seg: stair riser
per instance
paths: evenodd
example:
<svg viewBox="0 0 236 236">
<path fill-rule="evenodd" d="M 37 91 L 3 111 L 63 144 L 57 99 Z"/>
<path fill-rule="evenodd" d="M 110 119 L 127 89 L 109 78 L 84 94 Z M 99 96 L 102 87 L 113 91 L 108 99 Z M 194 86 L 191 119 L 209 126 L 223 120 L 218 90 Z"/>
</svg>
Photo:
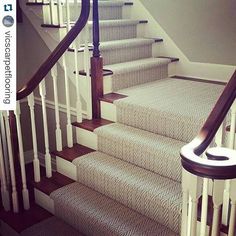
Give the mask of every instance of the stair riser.
<svg viewBox="0 0 236 236">
<path fill-rule="evenodd" d="M 113 49 L 109 50 L 105 50 L 101 49 L 101 52 L 104 59 L 104 65 L 114 64 L 124 62 L 141 59 L 144 58 L 148 58 L 152 56 L 152 44 L 148 44 L 150 45 L 144 45 L 140 46 L 132 47 L 129 45 L 123 48 Z"/>
<path fill-rule="evenodd" d="M 137 36 L 137 26 L 135 25 L 128 25 L 124 26 L 118 26 L 104 27 L 100 27 L 100 41 L 103 42 L 108 41 L 125 39 L 136 38 Z M 92 34 L 92 29 L 90 29 L 89 41 L 92 42 L 93 37 Z"/>
<path fill-rule="evenodd" d="M 57 156 L 56 159 L 57 168 L 57 172 L 58 172 L 63 175 L 68 177 L 76 181 L 77 179 L 77 171 L 75 165 L 73 163 L 66 160 Z"/>
<path fill-rule="evenodd" d="M 122 19 L 122 8 L 124 7 L 120 6 L 100 6 L 99 9 L 99 19 L 102 20 L 109 20 L 118 19 Z M 70 8 L 71 21 L 77 21 L 78 18 L 80 14 L 81 8 L 79 7 L 74 7 L 74 5 L 71 5 Z M 66 23 L 66 9 L 64 5 L 63 10 L 64 20 Z M 92 20 L 92 9 L 91 7 L 90 13 L 89 20 Z"/>
<path fill-rule="evenodd" d="M 126 139 L 112 138 L 108 138 L 103 135 L 98 135 L 98 150 L 102 152 L 133 164 L 145 169 L 149 170 L 166 177 L 173 179 L 173 180 L 181 182 L 181 175 L 182 169 L 181 162 L 179 156 L 179 152 L 174 154 L 167 150 L 164 154 L 162 149 L 158 150 L 158 149 L 153 150 L 149 149 L 149 145 L 145 146 L 142 142 L 142 144 L 138 143 L 135 144 Z M 147 156 L 146 150 L 149 150 Z M 174 170 L 173 170 L 172 166 L 175 166 Z"/>
<path fill-rule="evenodd" d="M 169 228 L 175 232 L 179 232 L 181 219 L 180 214 L 176 214 L 171 211 L 173 210 L 163 208 L 152 196 L 150 197 L 148 192 L 143 192 L 139 189 L 133 186 L 132 181 L 126 181 L 118 180 L 112 177 L 109 173 L 95 170 L 92 166 L 84 166 L 81 162 L 77 169 L 78 177 L 78 181 L 83 184 L 109 197 L 142 214 L 152 219 Z M 159 209 L 156 211 L 153 209 Z M 161 211 L 164 214 L 160 214 Z"/>
<path fill-rule="evenodd" d="M 139 71 L 135 71 L 124 74 L 117 74 L 119 75 L 114 74 L 112 77 L 112 91 L 116 91 L 120 89 L 126 88 L 137 85 L 153 81 L 166 78 L 168 75 L 168 65 L 164 66 L 159 67 L 159 66 L 152 68 L 144 70 Z"/>
</svg>

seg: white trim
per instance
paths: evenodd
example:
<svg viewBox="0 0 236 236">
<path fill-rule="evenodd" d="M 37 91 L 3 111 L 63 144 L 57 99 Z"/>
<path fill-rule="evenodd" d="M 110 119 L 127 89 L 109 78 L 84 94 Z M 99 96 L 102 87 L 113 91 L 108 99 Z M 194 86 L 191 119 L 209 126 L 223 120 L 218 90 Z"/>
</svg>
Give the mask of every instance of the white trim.
<svg viewBox="0 0 236 236">
<path fill-rule="evenodd" d="M 55 102 L 51 100 L 47 100 L 46 98 L 46 106 L 47 108 L 52 109 L 54 110 L 55 106 Z M 63 113 L 66 113 L 66 105 L 65 105 L 61 103 L 58 104 L 59 108 L 59 111 Z M 41 98 L 35 96 L 35 104 L 42 106 L 41 105 Z M 76 108 L 72 107 L 71 108 L 71 113 L 74 117 L 75 116 L 77 115 Z M 82 114 L 84 119 L 88 118 L 87 117 L 86 111 L 84 110 L 82 110 Z M 21 105 L 22 104 L 27 102 L 27 98 L 23 98 L 25 99 L 20 100 Z"/>
<path fill-rule="evenodd" d="M 25 152 L 24 151 L 25 163 L 26 164 L 28 164 L 33 162 L 34 155 L 33 150 L 29 150 Z M 45 155 L 42 153 L 38 152 L 38 156 L 39 160 L 41 166 L 45 167 Z M 57 170 L 56 165 L 56 159 L 52 157 L 51 162 L 52 160 L 52 170 L 55 171 Z"/>
</svg>

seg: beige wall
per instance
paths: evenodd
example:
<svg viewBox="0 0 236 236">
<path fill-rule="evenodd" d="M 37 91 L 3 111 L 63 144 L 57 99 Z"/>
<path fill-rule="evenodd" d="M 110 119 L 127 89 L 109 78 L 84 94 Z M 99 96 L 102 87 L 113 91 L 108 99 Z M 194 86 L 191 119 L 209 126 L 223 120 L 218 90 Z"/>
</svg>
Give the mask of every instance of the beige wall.
<svg viewBox="0 0 236 236">
<path fill-rule="evenodd" d="M 147 9 L 187 57 L 191 61 L 197 62 L 212 63 L 230 65 L 236 65 L 236 0 L 164 0 L 140 0 Z"/>
</svg>

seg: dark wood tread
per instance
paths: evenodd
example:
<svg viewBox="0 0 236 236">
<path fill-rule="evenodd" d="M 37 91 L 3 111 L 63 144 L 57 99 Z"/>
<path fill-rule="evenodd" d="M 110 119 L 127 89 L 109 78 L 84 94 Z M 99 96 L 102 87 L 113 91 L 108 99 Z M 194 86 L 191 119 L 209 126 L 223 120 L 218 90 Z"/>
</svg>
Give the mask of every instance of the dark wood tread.
<svg viewBox="0 0 236 236">
<path fill-rule="evenodd" d="M 114 103 L 114 101 L 122 99 L 128 97 L 128 96 L 122 94 L 114 93 L 108 93 L 110 94 L 106 94 L 98 100 L 109 103 Z"/>
<path fill-rule="evenodd" d="M 196 78 L 183 76 L 175 75 L 176 76 L 171 76 L 171 78 L 176 79 L 178 79 L 192 81 L 206 83 L 213 84 L 222 85 L 226 85 L 227 83 L 228 82 L 219 81 L 207 80 Z"/>
<path fill-rule="evenodd" d="M 103 69 L 103 77 L 113 75 L 113 72 L 111 70 L 107 69 Z M 80 70 L 82 71 L 79 71 L 79 75 L 86 76 L 87 76 L 87 74 L 84 70 Z M 75 70 L 74 73 L 75 74 L 76 74 Z M 91 77 L 91 72 L 90 75 Z"/>
<path fill-rule="evenodd" d="M 86 119 L 81 122 L 83 123 L 80 123 L 76 122 L 72 123 L 72 125 L 89 131 L 93 132 L 95 129 L 100 127 L 106 125 L 113 123 L 115 122 L 113 122 L 108 120 L 102 119 L 96 119 L 88 120 Z"/>
<path fill-rule="evenodd" d="M 0 219 L 10 227 L 16 231 L 17 233 L 21 233 L 24 230 L 38 223 L 51 217 L 53 215 L 41 207 L 36 204 L 31 204 L 31 208 L 29 210 L 18 213 L 17 214 L 12 212 L 0 211 Z"/>
<path fill-rule="evenodd" d="M 39 190 L 47 195 L 49 195 L 54 191 L 62 187 L 72 183 L 75 181 L 57 172 L 53 172 L 52 178 L 42 177 L 40 182 L 36 183 L 37 182 L 33 182 L 34 189 L 35 188 Z"/>
<path fill-rule="evenodd" d="M 51 152 L 52 155 L 61 157 L 62 158 L 66 160 L 71 162 L 75 159 L 81 156 L 85 155 L 94 151 L 96 150 L 94 150 L 85 146 L 78 144 L 74 144 L 72 148 L 66 147 L 64 147 L 62 151 L 55 151 Z"/>
<path fill-rule="evenodd" d="M 170 62 L 175 62 L 179 61 L 179 58 L 171 57 L 163 56 L 159 56 L 156 58 L 160 58 L 169 59 L 172 61 Z"/>
</svg>

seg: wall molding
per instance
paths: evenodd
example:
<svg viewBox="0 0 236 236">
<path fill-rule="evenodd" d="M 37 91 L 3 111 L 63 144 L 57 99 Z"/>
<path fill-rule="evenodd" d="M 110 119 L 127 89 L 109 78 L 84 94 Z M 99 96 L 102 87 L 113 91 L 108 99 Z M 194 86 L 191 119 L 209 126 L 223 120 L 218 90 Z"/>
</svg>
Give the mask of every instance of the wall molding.
<svg viewBox="0 0 236 236">
<path fill-rule="evenodd" d="M 34 156 L 33 150 L 29 150 L 25 152 L 24 151 L 25 164 L 28 164 L 33 162 Z M 42 153 L 38 152 L 38 156 L 39 160 L 41 166 L 45 167 L 45 155 Z M 55 171 L 56 171 L 57 167 L 56 169 L 56 160 L 53 156 L 51 159 L 52 165 L 52 170 Z"/>
</svg>

